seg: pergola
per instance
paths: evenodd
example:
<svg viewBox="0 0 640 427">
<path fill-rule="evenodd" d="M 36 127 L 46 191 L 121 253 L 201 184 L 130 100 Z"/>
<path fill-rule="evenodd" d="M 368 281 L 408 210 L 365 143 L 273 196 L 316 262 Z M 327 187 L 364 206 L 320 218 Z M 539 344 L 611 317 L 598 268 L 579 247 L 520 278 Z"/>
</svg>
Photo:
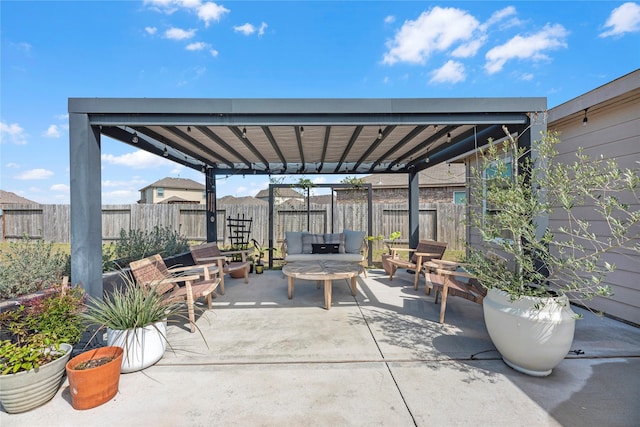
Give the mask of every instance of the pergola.
<svg viewBox="0 0 640 427">
<path fill-rule="evenodd" d="M 546 111 L 546 97 L 529 98 L 347 99 L 226 99 L 70 98 L 68 103 L 70 144 L 71 228 L 71 262 L 74 282 L 82 284 L 91 296 L 102 296 L 101 258 L 101 139 L 103 135 L 203 172 L 207 195 L 207 241 L 216 241 L 216 176 L 238 174 L 274 175 L 289 174 L 352 174 L 397 173 L 408 174 L 409 242 L 413 247 L 419 240 L 418 173 L 422 170 L 460 156 L 485 144 L 489 138 L 498 139 L 504 136 L 503 125 L 518 133 L 521 145 L 530 145 L 546 124 L 532 120 L 532 114 Z"/>
</svg>

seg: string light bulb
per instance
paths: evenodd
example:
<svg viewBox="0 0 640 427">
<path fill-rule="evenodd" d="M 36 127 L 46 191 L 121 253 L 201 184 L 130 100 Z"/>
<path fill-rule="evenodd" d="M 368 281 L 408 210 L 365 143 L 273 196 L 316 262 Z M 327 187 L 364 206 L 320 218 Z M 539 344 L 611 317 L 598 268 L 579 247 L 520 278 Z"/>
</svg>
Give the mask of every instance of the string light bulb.
<svg viewBox="0 0 640 427">
<path fill-rule="evenodd" d="M 135 145 L 136 144 L 139 142 L 139 139 L 137 135 L 137 132 L 134 132 L 132 139 L 132 141 Z"/>
<path fill-rule="evenodd" d="M 451 141 L 451 134 L 449 131 L 447 134 L 447 143 L 450 143 Z"/>
<path fill-rule="evenodd" d="M 245 139 L 246 139 L 246 127 L 243 127 L 242 134 L 242 138 Z"/>
<path fill-rule="evenodd" d="M 187 132 L 191 133 L 189 132 L 191 132 L 191 127 L 189 126 L 187 126 Z"/>
<path fill-rule="evenodd" d="M 302 126 L 300 126 L 300 134 L 302 138 L 304 135 L 304 127 Z"/>
<path fill-rule="evenodd" d="M 381 128 L 379 128 L 378 133 L 378 139 L 382 139 L 382 135 L 383 136 Z"/>
<path fill-rule="evenodd" d="M 163 151 L 163 156 L 166 157 L 170 156 L 169 155 L 168 150 L 166 144 Z"/>
<path fill-rule="evenodd" d="M 587 125 L 588 120 L 587 115 L 588 108 L 584 109 L 584 117 L 582 122 L 583 127 L 586 127 Z"/>
</svg>

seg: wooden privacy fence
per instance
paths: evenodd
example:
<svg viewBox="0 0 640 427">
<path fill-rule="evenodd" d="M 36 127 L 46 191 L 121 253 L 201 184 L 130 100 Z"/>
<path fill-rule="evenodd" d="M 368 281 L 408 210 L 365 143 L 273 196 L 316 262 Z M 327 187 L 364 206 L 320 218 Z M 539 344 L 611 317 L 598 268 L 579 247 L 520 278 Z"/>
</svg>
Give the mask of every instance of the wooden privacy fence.
<svg viewBox="0 0 640 427">
<path fill-rule="evenodd" d="M 114 242 L 119 238 L 121 229 L 152 230 L 154 226 L 167 227 L 176 230 L 190 241 L 206 241 L 205 205 L 134 204 L 130 205 L 102 205 L 102 238 L 105 243 Z M 309 211 L 310 224 L 307 228 L 307 206 L 283 204 L 275 207 L 274 230 L 274 241 L 283 240 L 285 231 L 296 231 L 309 230 L 314 233 L 325 233 L 338 232 L 344 229 L 367 230 L 367 203 L 335 203 L 331 212 L 331 205 L 311 204 Z M 9 241 L 20 240 L 24 234 L 31 238 L 42 238 L 48 241 L 70 243 L 70 205 L 2 205 L 2 239 Z M 464 250 L 466 232 L 464 224 L 465 206 L 448 203 L 420 204 L 419 221 L 421 238 L 448 242 L 450 249 Z M 251 237 L 266 247 L 268 243 L 268 205 L 239 204 L 233 205 L 218 205 L 217 218 L 218 241 L 225 245 L 230 243 L 225 218 L 242 216 L 253 219 L 253 228 Z M 374 237 L 382 234 L 385 238 L 395 231 L 401 231 L 403 240 L 408 238 L 408 206 L 404 204 L 373 204 L 372 227 Z"/>
</svg>

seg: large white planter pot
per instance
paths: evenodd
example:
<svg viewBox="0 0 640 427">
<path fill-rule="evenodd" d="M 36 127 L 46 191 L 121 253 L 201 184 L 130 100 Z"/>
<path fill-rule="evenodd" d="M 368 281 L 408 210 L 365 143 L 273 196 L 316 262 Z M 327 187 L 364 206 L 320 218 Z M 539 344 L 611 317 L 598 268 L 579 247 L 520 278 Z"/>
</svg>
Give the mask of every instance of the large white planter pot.
<svg viewBox="0 0 640 427">
<path fill-rule="evenodd" d="M 140 329 L 118 330 L 107 329 L 107 345 L 122 347 L 123 353 L 121 373 L 128 373 L 137 371 L 153 365 L 162 358 L 166 348 L 166 322 L 158 322 Z"/>
<path fill-rule="evenodd" d="M 487 331 L 506 364 L 519 371 L 532 376 L 547 376 L 566 356 L 573 341 L 576 315 L 571 309 L 567 297 L 545 298 L 524 297 L 513 302 L 506 292 L 490 289 L 483 302 L 484 315 Z"/>
<path fill-rule="evenodd" d="M 61 385 L 63 375 L 65 372 L 65 366 L 71 355 L 72 346 L 68 344 L 60 344 L 60 351 L 65 354 L 61 357 L 36 369 L 5 375 L 0 375 L 0 401 L 4 409 L 8 413 L 21 413 L 35 408 L 44 404 L 53 398 Z"/>
</svg>

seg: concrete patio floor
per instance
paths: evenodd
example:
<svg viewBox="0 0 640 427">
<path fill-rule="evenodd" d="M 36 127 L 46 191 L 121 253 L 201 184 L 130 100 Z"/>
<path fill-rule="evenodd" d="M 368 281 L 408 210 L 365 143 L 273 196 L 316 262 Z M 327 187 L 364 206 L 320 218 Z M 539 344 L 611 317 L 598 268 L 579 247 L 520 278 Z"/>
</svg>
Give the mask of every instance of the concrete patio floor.
<svg viewBox="0 0 640 427">
<path fill-rule="evenodd" d="M 547 378 L 534 378 L 514 371 L 503 363 L 486 333 L 481 306 L 460 298 L 450 298 L 444 325 L 438 324 L 439 306 L 424 291 L 424 278 L 418 291 L 413 290 L 413 276 L 402 271 L 391 283 L 381 270 L 370 270 L 368 278 L 359 277 L 357 297 L 351 296 L 347 281 L 334 281 L 332 310 L 325 310 L 323 292 L 314 282 L 296 281 L 294 299 L 287 300 L 287 283 L 280 271 L 267 271 L 262 275 L 251 274 L 249 285 L 240 280 L 226 279 L 226 295 L 214 299 L 214 308 L 200 314 L 197 323 L 207 342 L 181 325 L 171 326 L 168 335 L 174 351 L 168 350 L 161 361 L 144 371 L 121 375 L 119 391 L 115 398 L 98 408 L 82 411 L 73 410 L 66 380 L 52 401 L 28 413 L 11 415 L 0 411 L 0 426 L 21 426 L 333 426 L 640 426 L 640 329 L 575 308 L 585 316 L 578 322 L 572 352 Z"/>
</svg>

